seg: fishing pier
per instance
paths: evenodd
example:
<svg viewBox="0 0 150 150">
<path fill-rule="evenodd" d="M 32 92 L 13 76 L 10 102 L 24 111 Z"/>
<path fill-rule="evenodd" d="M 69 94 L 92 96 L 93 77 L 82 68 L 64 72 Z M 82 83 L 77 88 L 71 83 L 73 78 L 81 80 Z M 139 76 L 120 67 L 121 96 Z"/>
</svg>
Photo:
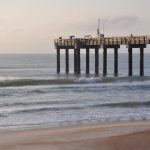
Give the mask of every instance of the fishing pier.
<svg viewBox="0 0 150 150">
<path fill-rule="evenodd" d="M 69 74 L 69 50 L 72 49 L 74 50 L 74 72 L 75 74 L 79 74 L 81 73 L 81 69 L 80 64 L 81 63 L 80 59 L 80 53 L 81 49 L 86 49 L 86 74 L 90 74 L 89 64 L 90 66 L 90 49 L 94 49 L 95 51 L 95 74 L 98 75 L 99 73 L 99 52 L 102 48 L 103 52 L 103 76 L 107 76 L 107 55 L 108 49 L 114 49 L 114 76 L 118 76 L 118 52 L 120 48 L 121 45 L 125 45 L 128 49 L 128 75 L 131 76 L 133 75 L 133 61 L 132 57 L 133 49 L 135 48 L 139 48 L 140 52 L 140 67 L 139 65 L 140 70 L 139 72 L 140 76 L 144 76 L 144 48 L 146 48 L 147 44 L 150 44 L 150 36 L 136 36 L 130 35 L 132 36 L 116 37 L 102 37 L 98 36 L 97 38 L 88 37 L 82 38 L 76 38 L 72 36 L 71 35 L 69 39 L 64 39 L 61 37 L 55 40 L 54 41 L 55 46 L 57 53 L 57 72 L 59 75 L 60 71 L 60 54 L 61 50 L 65 50 L 65 68 L 66 74 Z"/>
</svg>

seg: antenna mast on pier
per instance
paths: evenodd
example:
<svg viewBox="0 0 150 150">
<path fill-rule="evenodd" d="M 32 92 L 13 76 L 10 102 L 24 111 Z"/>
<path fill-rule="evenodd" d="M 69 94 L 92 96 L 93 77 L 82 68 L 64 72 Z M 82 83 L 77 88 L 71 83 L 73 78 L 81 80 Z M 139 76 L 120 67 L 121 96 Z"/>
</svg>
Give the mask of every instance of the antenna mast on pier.
<svg viewBox="0 0 150 150">
<path fill-rule="evenodd" d="M 97 34 L 97 38 L 100 38 L 100 18 L 98 18 L 98 23 Z"/>
<path fill-rule="evenodd" d="M 105 25 L 103 21 L 103 35 L 105 35 Z"/>
</svg>

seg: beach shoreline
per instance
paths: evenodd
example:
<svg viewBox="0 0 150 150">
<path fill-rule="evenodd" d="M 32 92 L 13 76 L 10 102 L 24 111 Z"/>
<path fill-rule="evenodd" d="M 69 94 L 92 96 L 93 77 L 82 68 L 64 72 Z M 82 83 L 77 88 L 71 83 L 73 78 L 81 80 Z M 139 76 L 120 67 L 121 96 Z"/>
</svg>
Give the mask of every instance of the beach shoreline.
<svg viewBox="0 0 150 150">
<path fill-rule="evenodd" d="M 87 150 L 120 150 L 118 149 L 127 150 L 133 149 L 140 150 L 148 150 L 150 146 L 149 142 L 150 134 L 150 121 L 137 121 L 135 122 L 114 123 L 104 124 L 91 124 L 78 125 L 59 127 L 53 127 L 29 129 L 7 130 L 1 130 L 0 133 L 1 134 L 0 139 L 0 150 L 76 150 L 74 149 L 82 150 L 86 149 Z"/>
</svg>

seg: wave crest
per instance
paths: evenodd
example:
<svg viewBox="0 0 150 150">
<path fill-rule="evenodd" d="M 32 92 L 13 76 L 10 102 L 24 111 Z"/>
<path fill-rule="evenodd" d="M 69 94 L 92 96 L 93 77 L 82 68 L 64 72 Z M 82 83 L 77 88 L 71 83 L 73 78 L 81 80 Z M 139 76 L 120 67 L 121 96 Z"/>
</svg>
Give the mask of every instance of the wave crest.
<svg viewBox="0 0 150 150">
<path fill-rule="evenodd" d="M 100 78 L 81 78 L 77 80 L 76 79 L 75 83 L 80 84 L 89 84 L 92 83 L 90 84 L 95 83 L 99 83 L 103 80 Z"/>
<path fill-rule="evenodd" d="M 0 81 L 0 87 L 10 87 L 25 86 L 32 86 L 41 85 L 45 85 L 60 84 L 73 84 L 74 82 L 73 80 L 69 79 L 60 79 L 48 80 L 44 80 L 40 79 L 42 80 L 27 79 L 16 79 L 12 80 L 8 80 Z"/>
</svg>

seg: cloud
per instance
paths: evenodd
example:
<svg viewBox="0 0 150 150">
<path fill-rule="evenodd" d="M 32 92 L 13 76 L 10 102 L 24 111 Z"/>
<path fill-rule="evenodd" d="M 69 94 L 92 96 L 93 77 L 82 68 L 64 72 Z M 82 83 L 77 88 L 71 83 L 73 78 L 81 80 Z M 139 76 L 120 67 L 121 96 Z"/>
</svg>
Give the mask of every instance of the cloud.
<svg viewBox="0 0 150 150">
<path fill-rule="evenodd" d="M 136 23 L 139 23 L 141 19 L 139 17 L 135 16 L 131 16 L 125 15 L 127 16 L 120 16 L 112 18 L 110 18 L 107 22 L 106 20 L 106 25 L 110 26 L 114 28 L 119 28 L 117 27 L 122 28 L 127 28 L 132 26 Z"/>
</svg>

